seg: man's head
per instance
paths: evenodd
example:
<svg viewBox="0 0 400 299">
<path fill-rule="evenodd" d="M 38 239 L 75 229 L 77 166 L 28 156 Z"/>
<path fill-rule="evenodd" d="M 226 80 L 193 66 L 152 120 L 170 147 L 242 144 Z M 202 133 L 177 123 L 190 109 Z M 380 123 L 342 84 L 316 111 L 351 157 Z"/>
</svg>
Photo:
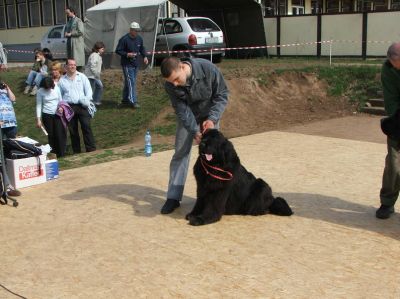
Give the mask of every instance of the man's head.
<svg viewBox="0 0 400 299">
<path fill-rule="evenodd" d="M 76 73 L 77 69 L 76 71 L 76 61 L 73 59 L 68 59 L 66 65 L 65 64 L 67 75 L 69 75 L 70 76 Z"/>
<path fill-rule="evenodd" d="M 136 37 L 137 36 L 137 32 L 140 31 L 140 25 L 136 22 L 132 22 L 130 25 L 130 30 L 129 32 L 132 37 Z"/>
<path fill-rule="evenodd" d="M 393 65 L 393 67 L 399 70 L 400 70 L 400 42 L 395 42 L 397 43 L 393 43 L 388 49 L 387 53 L 387 57 L 392 65 Z"/>
<path fill-rule="evenodd" d="M 67 6 L 65 10 L 65 12 L 68 18 L 69 17 L 74 17 L 76 14 L 75 10 L 70 6 Z"/>
<path fill-rule="evenodd" d="M 187 80 L 190 75 L 190 68 L 187 64 L 183 63 L 182 63 L 180 59 L 176 57 L 166 57 L 162 62 L 160 67 L 161 73 L 164 79 L 168 82 L 169 82 L 175 86 L 185 86 Z"/>
</svg>

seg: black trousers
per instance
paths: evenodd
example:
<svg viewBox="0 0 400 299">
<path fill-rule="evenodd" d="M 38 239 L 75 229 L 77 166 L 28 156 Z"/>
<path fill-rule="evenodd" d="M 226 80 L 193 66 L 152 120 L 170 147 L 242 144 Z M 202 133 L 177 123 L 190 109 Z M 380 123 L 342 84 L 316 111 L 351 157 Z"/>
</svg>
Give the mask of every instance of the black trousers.
<svg viewBox="0 0 400 299">
<path fill-rule="evenodd" d="M 54 115 L 43 113 L 42 116 L 43 125 L 48 133 L 48 141 L 51 147 L 53 152 L 59 157 L 65 156 L 66 148 L 67 133 L 62 123 L 61 119 L 58 115 Z"/>
<path fill-rule="evenodd" d="M 79 128 L 78 121 L 80 125 L 82 132 L 84 144 L 85 144 L 86 152 L 90 152 L 96 150 L 95 141 L 92 131 L 91 126 L 91 117 L 87 109 L 80 104 L 69 104 L 74 111 L 74 116 L 71 120 L 68 125 L 71 139 L 71 143 L 72 147 L 74 153 L 80 153 L 81 151 L 80 141 Z"/>
</svg>

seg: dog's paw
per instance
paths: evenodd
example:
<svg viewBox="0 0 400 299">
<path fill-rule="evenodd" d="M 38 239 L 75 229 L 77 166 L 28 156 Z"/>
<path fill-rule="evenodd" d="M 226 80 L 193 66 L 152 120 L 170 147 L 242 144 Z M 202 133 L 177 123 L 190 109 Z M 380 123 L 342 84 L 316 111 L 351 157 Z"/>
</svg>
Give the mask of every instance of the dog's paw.
<svg viewBox="0 0 400 299">
<path fill-rule="evenodd" d="M 186 216 L 188 216 L 189 224 L 193 226 L 195 226 L 204 225 L 205 223 L 204 224 L 204 219 L 198 216 L 188 215 Z"/>
</svg>

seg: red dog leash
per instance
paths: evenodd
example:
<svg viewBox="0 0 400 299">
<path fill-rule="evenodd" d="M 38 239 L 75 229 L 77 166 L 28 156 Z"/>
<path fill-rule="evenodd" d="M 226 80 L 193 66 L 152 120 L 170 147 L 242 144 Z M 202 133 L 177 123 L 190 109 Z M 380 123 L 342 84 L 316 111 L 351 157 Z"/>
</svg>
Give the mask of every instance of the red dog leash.
<svg viewBox="0 0 400 299">
<path fill-rule="evenodd" d="M 217 167 L 211 165 L 206 162 L 205 162 L 203 158 L 200 158 L 201 163 L 206 173 L 214 178 L 219 180 L 228 181 L 233 179 L 233 174 L 230 172 Z M 229 177 L 225 178 L 217 175 L 215 175 L 208 170 L 207 167 L 225 174 Z"/>
</svg>

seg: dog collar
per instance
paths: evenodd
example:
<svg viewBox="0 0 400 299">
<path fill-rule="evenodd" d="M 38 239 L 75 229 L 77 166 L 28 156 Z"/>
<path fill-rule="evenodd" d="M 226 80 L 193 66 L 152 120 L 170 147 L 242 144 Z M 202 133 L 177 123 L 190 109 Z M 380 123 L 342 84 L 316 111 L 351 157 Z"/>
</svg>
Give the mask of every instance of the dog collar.
<svg viewBox="0 0 400 299">
<path fill-rule="evenodd" d="M 220 180 L 224 181 L 228 181 L 233 179 L 233 174 L 230 172 L 217 167 L 213 166 L 209 164 L 202 158 L 200 158 L 201 165 L 202 165 L 207 175 L 209 175 L 214 178 Z M 209 171 L 208 168 L 215 170 L 227 175 L 227 177 L 222 177 L 214 174 Z"/>
</svg>

